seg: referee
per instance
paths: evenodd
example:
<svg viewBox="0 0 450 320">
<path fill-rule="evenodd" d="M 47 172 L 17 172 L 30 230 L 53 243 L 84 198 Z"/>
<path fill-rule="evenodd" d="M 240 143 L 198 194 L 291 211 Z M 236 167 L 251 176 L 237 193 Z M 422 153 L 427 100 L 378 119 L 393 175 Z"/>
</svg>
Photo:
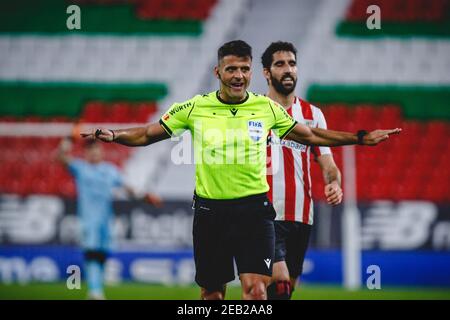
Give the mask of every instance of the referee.
<svg viewBox="0 0 450 320">
<path fill-rule="evenodd" d="M 306 145 L 335 146 L 356 144 L 375 145 L 389 138 L 390 134 L 400 133 L 400 129 L 374 131 L 369 133 L 362 131 L 355 133 L 341 132 L 309 127 L 299 124 L 278 104 L 268 98 L 247 91 L 251 79 L 252 49 L 245 41 L 237 40 L 223 44 L 218 51 L 218 64 L 213 70 L 220 83 L 220 90 L 202 95 L 197 95 L 188 101 L 173 104 L 158 122 L 142 127 L 117 130 L 97 128 L 90 132 L 82 133 L 82 137 L 99 139 L 105 142 L 114 142 L 129 146 L 144 146 L 160 141 L 189 130 L 193 136 L 196 170 L 196 179 L 194 207 L 193 241 L 197 283 L 201 288 L 201 299 L 224 299 L 226 283 L 234 279 L 233 259 L 235 260 L 242 286 L 242 298 L 246 300 L 267 300 L 266 289 L 271 279 L 274 256 L 275 237 L 273 220 L 276 214 L 266 194 L 269 189 L 266 179 L 266 138 L 271 129 L 282 139 L 287 138 Z"/>
</svg>

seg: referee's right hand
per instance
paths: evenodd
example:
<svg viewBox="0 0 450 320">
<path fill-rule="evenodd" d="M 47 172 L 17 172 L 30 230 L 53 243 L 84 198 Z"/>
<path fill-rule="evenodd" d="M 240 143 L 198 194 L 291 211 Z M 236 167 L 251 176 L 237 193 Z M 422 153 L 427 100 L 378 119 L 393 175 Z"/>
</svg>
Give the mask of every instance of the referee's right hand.
<svg viewBox="0 0 450 320">
<path fill-rule="evenodd" d="M 101 128 L 95 128 L 88 132 L 82 132 L 80 133 L 81 137 L 89 139 L 98 139 L 105 142 L 112 142 L 114 137 L 114 133 L 109 129 Z"/>
</svg>

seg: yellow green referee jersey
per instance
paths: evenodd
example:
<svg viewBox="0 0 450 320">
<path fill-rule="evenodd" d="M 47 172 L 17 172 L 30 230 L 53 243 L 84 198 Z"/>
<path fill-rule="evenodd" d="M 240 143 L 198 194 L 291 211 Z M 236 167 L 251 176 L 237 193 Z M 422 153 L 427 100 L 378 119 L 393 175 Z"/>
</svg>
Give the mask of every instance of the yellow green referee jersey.
<svg viewBox="0 0 450 320">
<path fill-rule="evenodd" d="M 196 167 L 196 194 L 201 197 L 211 199 L 235 199 L 267 192 L 269 188 L 266 178 L 266 142 L 268 133 L 272 130 L 282 139 L 294 128 L 296 121 L 288 115 L 284 108 L 267 97 L 248 92 L 245 99 L 238 103 L 231 103 L 223 101 L 219 95 L 219 90 L 208 94 L 198 95 L 187 101 L 173 104 L 167 112 L 160 118 L 160 123 L 169 135 L 179 135 L 186 130 L 190 130 L 193 138 L 194 152 L 194 159 Z"/>
</svg>

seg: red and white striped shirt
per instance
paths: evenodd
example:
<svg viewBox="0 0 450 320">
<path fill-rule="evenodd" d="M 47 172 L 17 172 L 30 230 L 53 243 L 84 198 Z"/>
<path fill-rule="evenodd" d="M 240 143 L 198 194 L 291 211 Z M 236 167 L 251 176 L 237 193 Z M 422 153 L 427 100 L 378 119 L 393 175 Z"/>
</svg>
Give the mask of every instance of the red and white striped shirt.
<svg viewBox="0 0 450 320">
<path fill-rule="evenodd" d="M 313 152 L 317 157 L 323 154 L 331 154 L 330 147 L 312 147 L 304 145 L 288 139 L 281 140 L 271 131 L 268 137 L 268 143 L 267 154 L 268 158 L 267 165 L 267 178 L 270 188 L 268 195 L 277 213 L 276 220 L 291 221 L 296 221 L 312 225 L 313 223 L 313 204 L 311 192 L 310 159 L 311 147 Z M 295 97 L 294 102 L 290 108 L 286 110 L 297 122 L 312 127 L 327 128 L 326 122 L 323 114 L 320 109 L 303 100 Z"/>
</svg>

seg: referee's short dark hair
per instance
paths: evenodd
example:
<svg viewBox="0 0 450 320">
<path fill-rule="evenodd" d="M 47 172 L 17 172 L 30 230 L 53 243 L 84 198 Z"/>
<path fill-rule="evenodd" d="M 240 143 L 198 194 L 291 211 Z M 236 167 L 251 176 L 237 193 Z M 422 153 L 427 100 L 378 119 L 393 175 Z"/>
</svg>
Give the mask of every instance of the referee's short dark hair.
<svg viewBox="0 0 450 320">
<path fill-rule="evenodd" d="M 262 55 L 261 60 L 264 69 L 270 69 L 271 65 L 273 61 L 273 54 L 279 51 L 281 51 L 292 52 L 294 55 L 296 59 L 297 57 L 297 50 L 293 44 L 289 42 L 278 41 L 276 42 L 272 42 L 267 48 Z"/>
<path fill-rule="evenodd" d="M 239 57 L 250 57 L 251 60 L 252 58 L 252 50 L 251 46 L 244 41 L 242 40 L 233 40 L 222 45 L 218 50 L 218 61 L 219 61 L 224 57 L 229 55 L 233 55 Z"/>
</svg>

